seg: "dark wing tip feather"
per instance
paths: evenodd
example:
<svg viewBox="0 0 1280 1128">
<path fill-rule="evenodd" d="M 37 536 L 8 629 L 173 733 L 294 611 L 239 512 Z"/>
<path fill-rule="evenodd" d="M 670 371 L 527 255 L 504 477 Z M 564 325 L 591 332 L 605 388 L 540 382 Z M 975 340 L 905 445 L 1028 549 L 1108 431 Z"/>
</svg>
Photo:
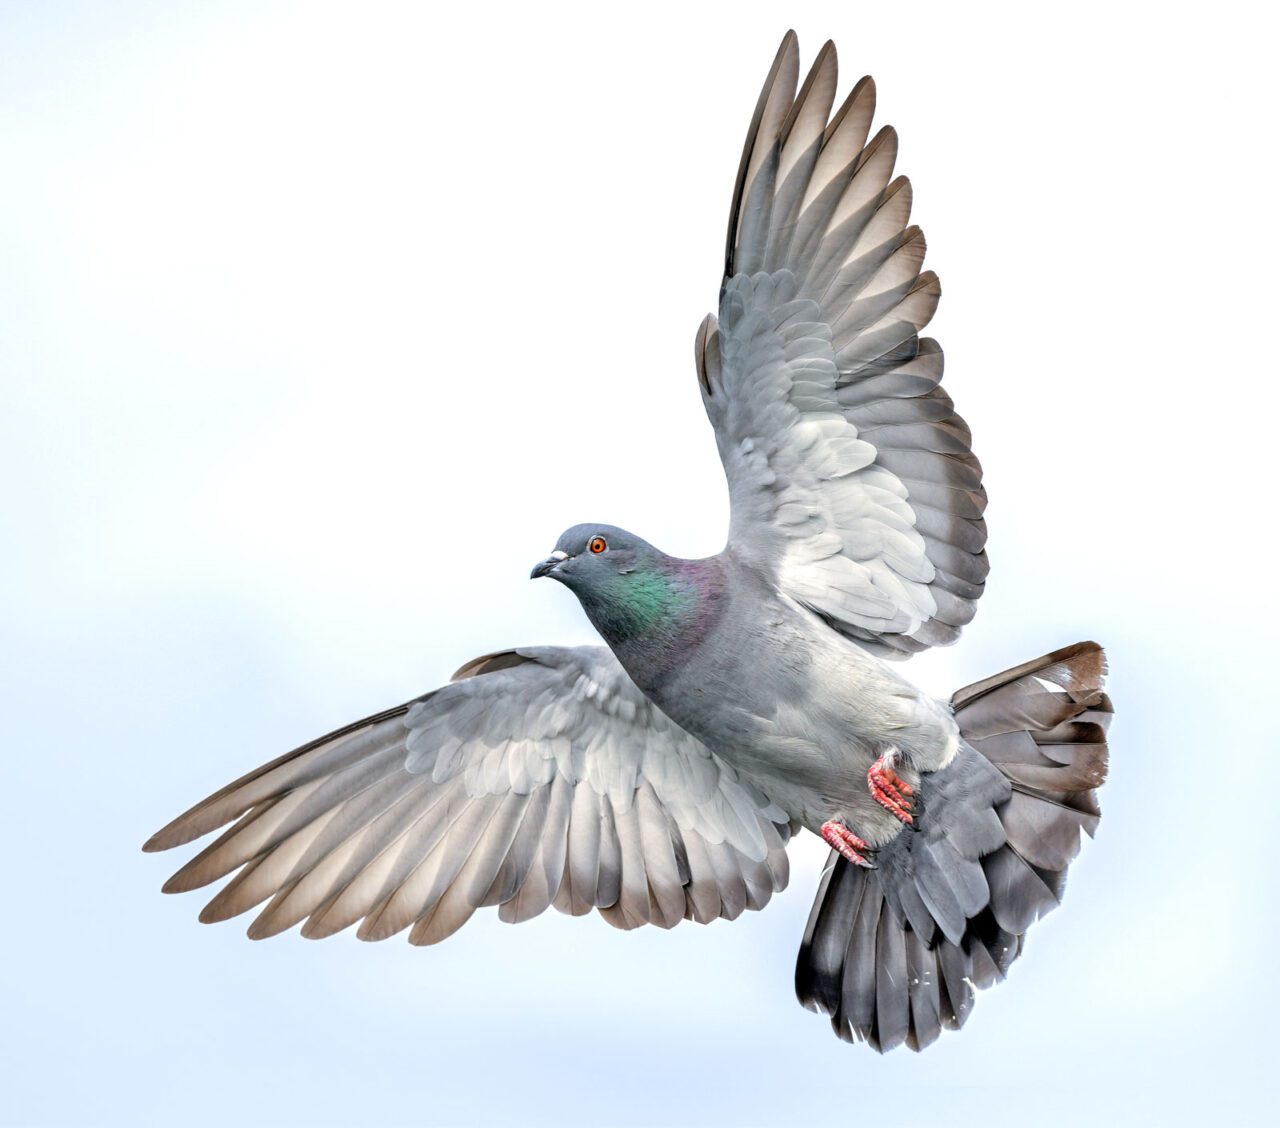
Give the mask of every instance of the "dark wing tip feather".
<svg viewBox="0 0 1280 1128">
<path fill-rule="evenodd" d="M 789 137 L 797 119 L 813 89 L 829 63 L 832 69 L 831 80 L 833 87 L 838 76 L 836 70 L 838 63 L 834 41 L 828 39 L 818 53 L 799 91 L 792 104 L 779 133 L 780 139 L 784 144 Z"/>
<path fill-rule="evenodd" d="M 775 89 L 781 80 L 789 92 L 794 91 L 799 69 L 798 38 L 794 30 L 788 30 L 781 42 L 770 70 L 761 90 L 746 138 L 735 183 L 727 234 L 725 258 L 725 278 L 734 275 L 733 267 L 739 222 L 746 190 L 748 175 L 757 146 L 762 125 L 768 108 L 775 96 Z M 792 94 L 787 93 L 789 106 Z"/>
<path fill-rule="evenodd" d="M 413 700 L 342 727 L 307 743 L 244 775 L 200 801 L 151 836 L 142 846 L 143 852 L 153 853 L 184 845 L 225 824 L 242 813 L 243 809 L 211 823 L 202 817 L 214 806 L 240 789 L 272 771 L 327 744 L 407 712 L 415 703 L 428 699 L 429 693 Z"/>
</svg>

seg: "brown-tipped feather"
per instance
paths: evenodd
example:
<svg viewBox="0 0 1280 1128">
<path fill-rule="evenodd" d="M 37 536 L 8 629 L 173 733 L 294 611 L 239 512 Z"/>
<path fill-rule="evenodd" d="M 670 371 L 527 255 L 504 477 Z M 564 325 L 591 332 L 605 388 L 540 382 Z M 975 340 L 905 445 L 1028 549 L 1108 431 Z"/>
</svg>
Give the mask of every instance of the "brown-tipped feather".
<svg viewBox="0 0 1280 1128">
<path fill-rule="evenodd" d="M 798 75 L 798 41 L 794 30 L 789 30 L 784 36 L 762 89 L 749 128 L 735 184 L 728 228 L 725 261 L 725 276 L 735 273 L 734 262 L 743 203 L 755 174 L 770 150 L 774 148 L 776 134 L 788 112 Z"/>
<path fill-rule="evenodd" d="M 306 770 L 301 761 L 321 750 L 334 753 L 340 750 L 339 741 L 392 719 L 404 716 L 413 705 L 424 697 L 383 711 L 343 727 L 307 743 L 237 779 L 190 808 L 148 839 L 142 848 L 146 852 L 162 851 L 185 844 L 238 817 L 277 788 L 297 786 Z M 323 769 L 323 762 L 312 756 L 308 763 L 315 770 Z"/>
</svg>

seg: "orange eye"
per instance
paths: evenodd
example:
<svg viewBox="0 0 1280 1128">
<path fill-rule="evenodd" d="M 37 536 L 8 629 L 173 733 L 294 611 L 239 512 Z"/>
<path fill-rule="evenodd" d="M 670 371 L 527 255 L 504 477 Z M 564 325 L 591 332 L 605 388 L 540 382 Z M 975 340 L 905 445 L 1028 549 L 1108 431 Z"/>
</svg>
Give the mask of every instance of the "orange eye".
<svg viewBox="0 0 1280 1128">
<path fill-rule="evenodd" d="M 588 544 L 589 551 L 593 554 L 598 554 L 602 553 L 606 550 L 607 546 L 606 542 L 603 537 L 597 535 L 590 540 Z"/>
</svg>

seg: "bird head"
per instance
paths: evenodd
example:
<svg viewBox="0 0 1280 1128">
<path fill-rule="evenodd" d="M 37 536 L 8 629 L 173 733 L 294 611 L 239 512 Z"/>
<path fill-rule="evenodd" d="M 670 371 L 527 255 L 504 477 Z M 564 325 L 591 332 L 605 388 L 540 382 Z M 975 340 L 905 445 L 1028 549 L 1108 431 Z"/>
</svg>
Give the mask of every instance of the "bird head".
<svg viewBox="0 0 1280 1128">
<path fill-rule="evenodd" d="M 672 631 L 678 631 L 693 606 L 696 593 L 680 562 L 667 556 L 642 539 L 618 527 L 596 523 L 573 526 L 560 536 L 554 552 L 532 569 L 531 578 L 550 576 L 565 585 L 577 596 L 592 623 L 610 645 L 628 644 L 647 639 L 651 643 L 672 637 Z"/>
<path fill-rule="evenodd" d="M 560 536 L 552 553 L 532 569 L 531 578 L 548 577 L 558 580 L 581 597 L 591 594 L 603 595 L 622 586 L 627 576 L 650 571 L 657 566 L 663 556 L 644 540 L 616 526 L 593 523 L 574 525 Z"/>
</svg>

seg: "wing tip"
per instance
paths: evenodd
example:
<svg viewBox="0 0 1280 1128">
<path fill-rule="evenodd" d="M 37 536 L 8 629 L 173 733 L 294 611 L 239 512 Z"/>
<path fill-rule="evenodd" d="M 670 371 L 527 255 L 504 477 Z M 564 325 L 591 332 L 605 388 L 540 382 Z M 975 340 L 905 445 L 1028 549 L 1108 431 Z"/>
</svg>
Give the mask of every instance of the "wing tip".
<svg viewBox="0 0 1280 1128">
<path fill-rule="evenodd" d="M 186 812 L 164 826 L 144 842 L 140 850 L 145 853 L 159 853 L 188 843 L 201 836 L 185 824 L 190 812 Z"/>
<path fill-rule="evenodd" d="M 521 654 L 518 647 L 491 652 L 472 659 L 460 666 L 450 677 L 451 683 L 521 665 L 531 660 L 525 655 Z M 424 701 L 431 694 L 427 694 L 415 701 Z"/>
<path fill-rule="evenodd" d="M 189 892 L 208 884 L 217 878 L 212 878 L 207 881 L 199 882 L 191 882 L 189 873 L 190 863 L 166 879 L 161 888 L 162 893 L 168 895 Z"/>
<path fill-rule="evenodd" d="M 695 339 L 695 363 L 698 380 L 704 394 L 710 396 L 714 393 L 713 385 L 719 382 L 720 372 L 718 342 L 718 320 L 714 314 L 708 313 L 699 326 Z"/>
</svg>

